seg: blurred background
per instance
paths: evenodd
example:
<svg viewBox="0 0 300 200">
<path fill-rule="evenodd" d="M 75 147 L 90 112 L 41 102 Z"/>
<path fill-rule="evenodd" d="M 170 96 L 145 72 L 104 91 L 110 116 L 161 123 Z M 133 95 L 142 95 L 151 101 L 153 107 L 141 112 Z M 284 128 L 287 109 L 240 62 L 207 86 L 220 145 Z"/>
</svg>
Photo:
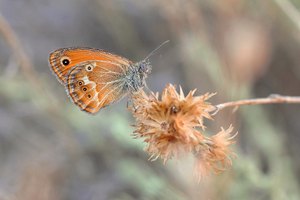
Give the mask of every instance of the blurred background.
<svg viewBox="0 0 300 200">
<path fill-rule="evenodd" d="M 48 54 L 57 48 L 73 46 L 87 46 L 106 50 L 136 61 L 142 60 L 147 54 L 165 40 L 171 41 L 150 59 L 153 66 L 152 74 L 147 80 L 150 90 L 160 91 L 169 83 L 181 85 L 186 93 L 197 87 L 197 95 L 209 92 L 218 92 L 210 101 L 214 104 L 248 98 L 264 97 L 274 93 L 279 94 L 300 96 L 300 0 L 231 0 L 221 1 L 189 0 L 172 0 L 168 1 L 154 0 L 92 0 L 88 1 L 70 0 L 0 0 L 0 200 L 60 200 L 64 199 L 77 200 L 179 199 L 235 200 L 246 199 L 265 200 L 270 199 L 300 199 L 300 140 L 299 105 L 273 105 L 242 107 L 234 113 L 231 109 L 220 111 L 213 122 L 206 122 L 208 135 L 216 133 L 221 127 L 228 128 L 231 123 L 239 133 L 234 149 L 238 156 L 233 161 L 233 167 L 225 173 L 208 177 L 197 184 L 193 178 L 192 168 L 193 162 L 189 159 L 168 162 L 166 166 L 159 160 L 152 162 L 148 161 L 149 156 L 143 150 L 144 142 L 132 138 L 134 120 L 126 108 L 126 99 L 105 109 L 93 116 L 83 112 L 70 102 L 62 86 L 52 74 L 48 66 Z"/>
</svg>

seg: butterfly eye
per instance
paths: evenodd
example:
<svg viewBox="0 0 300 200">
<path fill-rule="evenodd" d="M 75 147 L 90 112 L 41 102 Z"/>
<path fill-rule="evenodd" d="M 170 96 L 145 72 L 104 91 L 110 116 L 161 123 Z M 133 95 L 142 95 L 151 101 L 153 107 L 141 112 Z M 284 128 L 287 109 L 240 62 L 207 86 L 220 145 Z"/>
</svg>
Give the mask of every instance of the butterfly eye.
<svg viewBox="0 0 300 200">
<path fill-rule="evenodd" d="M 89 98 L 91 98 L 91 95 L 89 94 L 86 96 Z"/>
<path fill-rule="evenodd" d="M 65 66 L 69 65 L 70 63 L 70 62 L 69 58 L 64 57 L 61 59 L 61 63 Z"/>
</svg>

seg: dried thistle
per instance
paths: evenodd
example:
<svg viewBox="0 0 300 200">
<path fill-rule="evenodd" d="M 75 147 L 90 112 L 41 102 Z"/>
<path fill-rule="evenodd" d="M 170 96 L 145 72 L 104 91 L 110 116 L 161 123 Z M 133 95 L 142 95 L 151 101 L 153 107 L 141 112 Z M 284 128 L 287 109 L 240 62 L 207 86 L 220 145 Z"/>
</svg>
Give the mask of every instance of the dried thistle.
<svg viewBox="0 0 300 200">
<path fill-rule="evenodd" d="M 221 131 L 211 137 L 207 137 L 199 147 L 194 153 L 196 160 L 194 171 L 196 177 L 199 182 L 203 177 L 207 176 L 208 172 L 212 171 L 216 173 L 222 172 L 228 169 L 232 164 L 231 158 L 236 156 L 232 150 L 230 149 L 230 145 L 235 143 L 234 139 L 238 133 L 232 134 L 233 128 L 231 125 L 226 131 L 221 127 Z"/>
<path fill-rule="evenodd" d="M 136 120 L 134 135 L 137 138 L 143 138 L 146 145 L 145 150 L 151 155 L 150 159 L 155 160 L 160 157 L 165 163 L 174 157 L 177 158 L 188 153 L 192 153 L 196 156 L 197 160 L 195 169 L 198 169 L 196 174 L 198 178 L 210 171 L 219 171 L 231 164 L 229 157 L 232 153 L 228 148 L 232 143 L 230 134 L 232 130 L 232 126 L 228 130 L 223 130 L 211 138 L 204 136 L 202 132 L 206 129 L 203 122 L 204 118 L 212 119 L 209 111 L 215 108 L 207 100 L 214 95 L 209 93 L 199 96 L 194 96 L 195 90 L 191 91 L 185 96 L 181 88 L 179 94 L 173 85 L 169 84 L 163 91 L 160 99 L 158 93 L 148 95 L 142 90 L 132 95 L 132 105 L 130 109 Z"/>
</svg>

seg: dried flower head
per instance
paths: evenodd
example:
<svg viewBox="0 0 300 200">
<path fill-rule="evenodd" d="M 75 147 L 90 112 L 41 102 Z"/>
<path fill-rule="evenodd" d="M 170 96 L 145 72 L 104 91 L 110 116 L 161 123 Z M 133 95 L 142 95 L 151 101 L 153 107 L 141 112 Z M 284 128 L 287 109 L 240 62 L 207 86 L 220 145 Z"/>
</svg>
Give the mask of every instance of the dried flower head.
<svg viewBox="0 0 300 200">
<path fill-rule="evenodd" d="M 215 94 L 206 93 L 200 96 L 194 96 L 195 90 L 191 91 L 185 96 L 181 88 L 179 94 L 173 85 L 169 84 L 163 91 L 161 97 L 157 94 L 152 93 L 148 95 L 142 90 L 132 95 L 132 105 L 130 109 L 136 119 L 135 130 L 133 135 L 137 138 L 143 138 L 146 145 L 145 150 L 151 155 L 150 159 L 155 160 L 160 157 L 165 163 L 173 157 L 177 158 L 181 155 L 188 153 L 195 153 L 197 160 L 197 165 L 202 175 L 204 170 L 209 171 L 211 166 L 213 170 L 218 169 L 216 163 L 221 163 L 221 166 L 227 166 L 226 156 L 231 153 L 227 148 L 231 143 L 228 135 L 232 129 L 224 130 L 210 138 L 203 135 L 202 131 L 206 128 L 203 123 L 204 118 L 212 119 L 208 111 L 214 108 L 207 100 Z M 200 160 L 204 163 L 200 165 Z"/>
<path fill-rule="evenodd" d="M 199 181 L 204 177 L 211 171 L 218 173 L 222 172 L 231 167 L 232 163 L 231 158 L 236 156 L 230 148 L 230 144 L 231 145 L 235 143 L 234 139 L 238 133 L 232 134 L 233 128 L 231 125 L 226 131 L 221 127 L 221 131 L 211 137 L 207 137 L 203 142 L 203 144 L 199 146 L 198 150 L 194 153 L 196 158 L 195 168 L 194 173 L 198 180 Z"/>
</svg>

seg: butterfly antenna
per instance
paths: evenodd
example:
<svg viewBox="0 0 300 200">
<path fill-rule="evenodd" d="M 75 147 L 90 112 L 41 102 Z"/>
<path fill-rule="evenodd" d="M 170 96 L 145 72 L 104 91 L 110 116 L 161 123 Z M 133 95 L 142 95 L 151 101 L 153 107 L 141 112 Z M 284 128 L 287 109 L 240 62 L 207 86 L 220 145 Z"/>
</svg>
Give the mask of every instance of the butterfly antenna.
<svg viewBox="0 0 300 200">
<path fill-rule="evenodd" d="M 155 54 L 155 52 L 161 48 L 163 46 L 171 40 L 167 40 L 162 43 L 156 48 L 146 56 L 143 60 L 145 60 L 150 59 L 148 58 Z"/>
</svg>

